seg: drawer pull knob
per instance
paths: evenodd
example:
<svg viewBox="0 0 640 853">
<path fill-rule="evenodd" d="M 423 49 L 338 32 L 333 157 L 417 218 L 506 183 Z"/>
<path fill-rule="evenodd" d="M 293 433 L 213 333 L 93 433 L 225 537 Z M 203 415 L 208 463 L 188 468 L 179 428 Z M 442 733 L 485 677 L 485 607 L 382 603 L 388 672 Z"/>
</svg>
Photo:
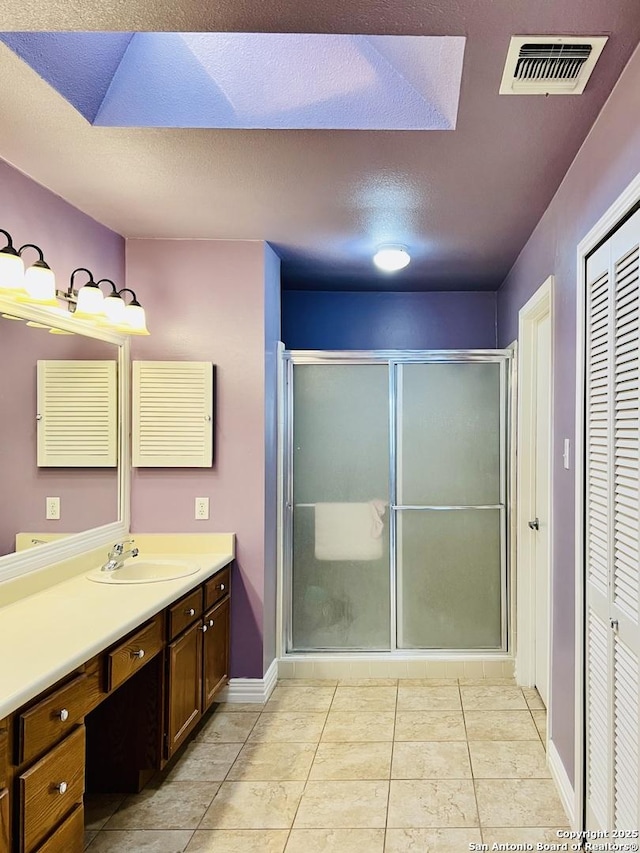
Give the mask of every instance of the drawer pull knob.
<svg viewBox="0 0 640 853">
<path fill-rule="evenodd" d="M 224 583 L 220 583 L 218 587 L 220 591 L 224 591 L 225 589 L 225 585 Z"/>
<path fill-rule="evenodd" d="M 64 708 L 59 711 L 58 715 L 60 719 L 62 722 L 66 722 L 68 720 L 69 716 L 69 711 L 65 708 Z"/>
<path fill-rule="evenodd" d="M 201 630 L 203 633 L 207 631 L 208 629 L 208 628 L 207 624 L 203 624 L 205 625 L 201 626 Z"/>
<path fill-rule="evenodd" d="M 185 611 L 185 615 L 188 616 L 194 616 L 196 612 L 194 608 L 190 608 Z"/>
<path fill-rule="evenodd" d="M 210 619 L 208 624 L 210 628 L 214 627 L 214 620 L 212 619 Z"/>
<path fill-rule="evenodd" d="M 132 657 L 139 659 L 141 659 L 144 657 L 145 653 L 144 649 L 139 649 L 139 650 L 131 652 Z"/>
<path fill-rule="evenodd" d="M 68 786 L 67 782 L 63 781 L 56 785 L 56 788 L 60 794 L 65 794 L 68 788 Z"/>
</svg>

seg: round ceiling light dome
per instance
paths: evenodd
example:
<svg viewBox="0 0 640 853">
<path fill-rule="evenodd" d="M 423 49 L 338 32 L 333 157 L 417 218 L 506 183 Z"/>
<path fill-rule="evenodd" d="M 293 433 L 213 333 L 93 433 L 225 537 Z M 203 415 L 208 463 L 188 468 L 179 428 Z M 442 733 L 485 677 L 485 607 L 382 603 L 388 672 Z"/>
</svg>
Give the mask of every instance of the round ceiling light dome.
<svg viewBox="0 0 640 853">
<path fill-rule="evenodd" d="M 373 258 L 374 264 L 380 269 L 386 272 L 396 272 L 406 267 L 409 263 L 411 259 L 409 254 L 405 248 L 401 246 L 384 246 L 379 248 Z"/>
</svg>

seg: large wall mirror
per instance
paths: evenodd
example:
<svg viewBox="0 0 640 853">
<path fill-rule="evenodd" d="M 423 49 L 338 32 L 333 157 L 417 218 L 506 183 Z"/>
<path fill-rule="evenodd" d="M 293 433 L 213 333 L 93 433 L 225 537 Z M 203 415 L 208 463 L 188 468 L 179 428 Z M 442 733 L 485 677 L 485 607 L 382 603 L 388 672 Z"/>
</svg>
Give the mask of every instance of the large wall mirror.
<svg viewBox="0 0 640 853">
<path fill-rule="evenodd" d="M 124 393 L 128 385 L 128 347 L 124 337 L 66 316 L 52 322 L 50 313 L 45 323 L 42 310 L 9 304 L 0 300 L 0 467 L 2 485 L 0 489 L 0 578 L 15 552 L 50 551 L 54 558 L 61 551 L 50 544 L 88 532 L 104 529 L 106 533 L 128 523 L 128 503 L 125 499 L 128 470 L 127 430 L 123 419 L 128 418 L 128 402 Z M 109 405 L 114 407 L 115 445 L 109 459 L 94 461 L 86 452 L 90 445 L 93 426 L 84 430 L 89 433 L 88 445 L 79 449 L 74 434 L 74 422 L 87 420 L 87 402 L 96 396 L 94 374 L 88 367 L 109 373 L 113 394 Z M 54 393 L 46 398 L 51 424 L 54 420 L 52 413 L 64 416 L 56 421 L 52 444 L 68 449 L 71 458 L 78 449 L 85 452 L 84 458 L 56 460 L 55 455 L 43 457 L 41 431 L 39 448 L 38 438 L 43 416 L 42 387 L 53 387 Z M 53 386 L 44 384 L 43 366 L 56 365 L 65 383 L 68 370 L 75 372 L 75 384 L 69 396 L 55 397 L 55 375 Z M 59 518 L 51 518 L 57 512 L 50 499 L 59 500 Z"/>
</svg>

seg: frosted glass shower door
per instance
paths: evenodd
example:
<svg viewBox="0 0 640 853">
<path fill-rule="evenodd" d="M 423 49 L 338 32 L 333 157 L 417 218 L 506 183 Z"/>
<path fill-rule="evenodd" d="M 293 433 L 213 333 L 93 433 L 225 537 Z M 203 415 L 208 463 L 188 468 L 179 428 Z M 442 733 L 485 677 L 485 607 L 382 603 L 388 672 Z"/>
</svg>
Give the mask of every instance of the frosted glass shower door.
<svg viewBox="0 0 640 853">
<path fill-rule="evenodd" d="M 501 363 L 495 362 L 433 363 L 399 364 L 396 369 L 397 407 L 396 531 L 397 535 L 397 635 L 399 648 L 448 649 L 501 649 L 504 600 L 503 543 L 504 506 L 503 463 L 504 398 Z"/>
<path fill-rule="evenodd" d="M 385 650 L 390 648 L 389 471 L 389 369 L 386 364 L 294 364 L 293 399 L 292 569 L 291 574 L 291 650 L 348 649 Z"/>
</svg>

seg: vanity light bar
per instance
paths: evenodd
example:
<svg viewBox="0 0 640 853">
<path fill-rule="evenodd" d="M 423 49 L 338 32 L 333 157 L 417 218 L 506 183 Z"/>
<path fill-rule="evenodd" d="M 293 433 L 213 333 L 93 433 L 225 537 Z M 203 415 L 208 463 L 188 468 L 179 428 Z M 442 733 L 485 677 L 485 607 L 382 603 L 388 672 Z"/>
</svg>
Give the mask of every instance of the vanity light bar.
<svg viewBox="0 0 640 853">
<path fill-rule="evenodd" d="M 86 268 L 77 268 L 71 274 L 69 286 L 66 290 L 56 289 L 55 275 L 45 260 L 42 248 L 28 242 L 16 250 L 11 234 L 0 227 L 0 235 L 5 237 L 6 245 L 0 249 L 0 297 L 38 306 L 60 316 L 71 314 L 79 319 L 99 324 L 128 335 L 148 335 L 145 312 L 133 291 L 126 287 L 119 290 L 112 280 L 104 278 L 96 281 L 91 271 Z M 22 253 L 30 249 L 38 252 L 38 258 L 32 265 L 25 269 Z M 75 278 L 78 273 L 87 273 L 88 281 L 78 289 L 74 288 Z M 105 297 L 100 287 L 103 282 L 111 285 L 111 292 Z M 130 294 L 131 300 L 126 303 L 123 297 L 124 292 Z"/>
</svg>

